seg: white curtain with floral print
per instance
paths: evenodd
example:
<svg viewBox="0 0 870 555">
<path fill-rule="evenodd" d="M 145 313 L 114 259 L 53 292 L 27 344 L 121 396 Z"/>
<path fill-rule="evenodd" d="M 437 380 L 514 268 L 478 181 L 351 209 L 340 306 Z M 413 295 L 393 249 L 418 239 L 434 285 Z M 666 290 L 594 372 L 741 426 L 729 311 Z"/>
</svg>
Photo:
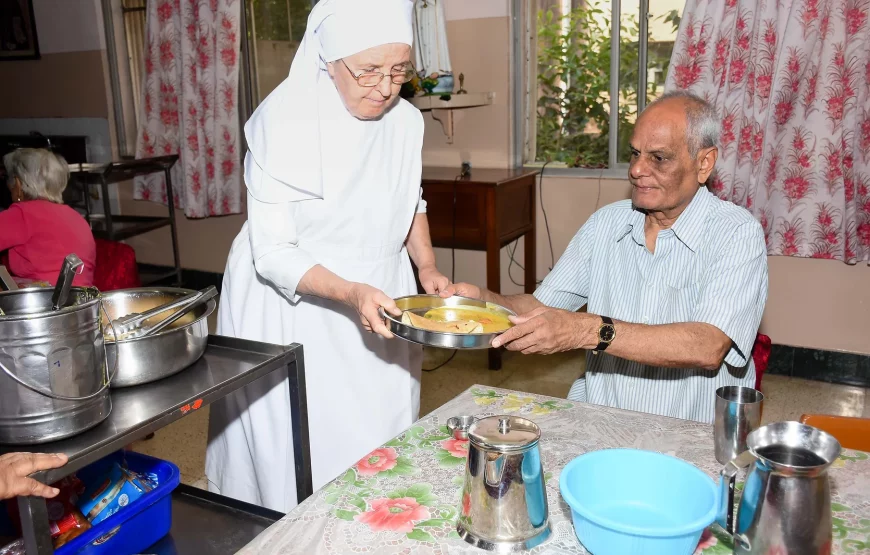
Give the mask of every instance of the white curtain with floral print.
<svg viewBox="0 0 870 555">
<path fill-rule="evenodd" d="M 763 225 L 770 254 L 838 259 L 851 264 L 870 261 L 870 43 L 869 0 L 687 0 L 666 83 L 666 89 L 687 89 L 713 102 L 722 118 L 723 128 L 717 174 L 711 188 L 715 193 L 752 211 Z"/>
<path fill-rule="evenodd" d="M 143 158 L 179 153 L 179 161 L 172 170 L 174 201 L 191 218 L 200 218 L 241 212 L 241 184 L 238 109 L 239 50 L 240 46 L 239 22 L 242 0 L 151 0 L 147 3 L 145 75 L 143 81 L 142 115 L 138 131 L 136 157 Z M 135 179 L 135 198 L 167 203 L 164 175 L 155 174 Z"/>
</svg>

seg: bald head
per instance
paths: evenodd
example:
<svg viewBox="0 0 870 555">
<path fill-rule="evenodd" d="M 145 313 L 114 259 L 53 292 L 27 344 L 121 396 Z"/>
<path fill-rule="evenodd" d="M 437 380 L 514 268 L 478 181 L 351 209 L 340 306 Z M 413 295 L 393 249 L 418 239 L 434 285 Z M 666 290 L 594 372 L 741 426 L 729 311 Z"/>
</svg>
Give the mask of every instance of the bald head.
<svg viewBox="0 0 870 555">
<path fill-rule="evenodd" d="M 701 149 L 714 147 L 718 144 L 721 128 L 720 121 L 715 109 L 711 104 L 702 98 L 687 91 L 679 90 L 668 92 L 648 105 L 642 114 L 641 118 L 651 117 L 658 111 L 660 116 L 675 111 L 681 111 L 685 119 L 685 140 L 690 156 L 694 158 Z"/>
</svg>

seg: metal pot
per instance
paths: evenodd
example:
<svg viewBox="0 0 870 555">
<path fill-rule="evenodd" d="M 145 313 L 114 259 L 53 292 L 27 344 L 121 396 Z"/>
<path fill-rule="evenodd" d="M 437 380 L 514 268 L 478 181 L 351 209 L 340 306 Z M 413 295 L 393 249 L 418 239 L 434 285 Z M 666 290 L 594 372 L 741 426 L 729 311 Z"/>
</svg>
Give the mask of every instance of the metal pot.
<svg viewBox="0 0 870 555">
<path fill-rule="evenodd" d="M 469 446 L 460 514 L 457 526 L 458 533 L 465 541 L 482 549 L 504 553 L 531 549 L 546 540 L 550 534 L 546 493 L 538 443 L 541 433 L 540 428 L 530 420 L 513 416 L 495 416 L 475 421 L 468 430 Z"/>
<path fill-rule="evenodd" d="M 116 388 L 135 386 L 166 378 L 183 370 L 198 360 L 204 354 L 208 338 L 208 317 L 217 307 L 214 299 L 196 308 L 163 331 L 150 336 L 114 341 L 111 325 L 105 328 L 107 356 L 111 366 L 117 358 L 118 368 L 110 386 Z M 156 287 L 113 291 L 103 295 L 103 302 L 107 316 L 111 320 L 136 312 L 141 313 L 184 296 L 195 291 L 181 288 Z M 144 323 L 150 326 L 170 316 L 171 312 L 156 315 Z"/>
<path fill-rule="evenodd" d="M 103 334 L 100 324 L 100 294 L 94 288 L 71 288 L 67 302 L 58 310 L 52 311 L 53 289 L 32 288 L 0 293 L 0 307 L 5 315 L 0 317 L 0 443 L 18 445 L 50 442 L 75 435 L 95 426 L 108 417 L 112 407 L 108 387 L 109 380 Z"/>
</svg>

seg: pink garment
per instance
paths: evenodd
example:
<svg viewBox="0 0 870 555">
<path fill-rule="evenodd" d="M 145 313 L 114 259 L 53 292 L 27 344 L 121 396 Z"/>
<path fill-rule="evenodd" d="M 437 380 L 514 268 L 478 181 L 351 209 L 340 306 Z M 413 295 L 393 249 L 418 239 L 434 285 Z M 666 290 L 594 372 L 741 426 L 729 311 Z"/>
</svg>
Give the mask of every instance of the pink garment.
<svg viewBox="0 0 870 555">
<path fill-rule="evenodd" d="M 0 251 L 8 250 L 6 258 L 9 272 L 15 277 L 45 281 L 54 285 L 64 259 L 69 253 L 75 253 L 84 263 L 84 271 L 73 280 L 74 286 L 92 286 L 96 259 L 96 247 L 92 233 L 85 219 L 68 206 L 44 200 L 33 200 L 14 203 L 8 210 L 0 212 Z"/>
</svg>

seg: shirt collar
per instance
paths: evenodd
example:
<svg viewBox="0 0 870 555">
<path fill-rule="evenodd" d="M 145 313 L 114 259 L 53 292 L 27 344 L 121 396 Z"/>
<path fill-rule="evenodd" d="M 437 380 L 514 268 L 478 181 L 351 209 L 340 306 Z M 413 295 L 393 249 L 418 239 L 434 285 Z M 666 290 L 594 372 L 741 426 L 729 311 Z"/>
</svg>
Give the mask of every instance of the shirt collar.
<svg viewBox="0 0 870 555">
<path fill-rule="evenodd" d="M 713 195 L 704 186 L 699 188 L 691 202 L 677 219 L 671 229 L 675 236 L 692 251 L 696 252 L 704 235 L 704 225 L 706 217 Z M 633 208 L 629 223 L 617 234 L 616 241 L 618 242 L 630 235 L 638 245 L 645 246 L 646 242 L 644 230 L 645 216 L 643 212 Z"/>
</svg>

